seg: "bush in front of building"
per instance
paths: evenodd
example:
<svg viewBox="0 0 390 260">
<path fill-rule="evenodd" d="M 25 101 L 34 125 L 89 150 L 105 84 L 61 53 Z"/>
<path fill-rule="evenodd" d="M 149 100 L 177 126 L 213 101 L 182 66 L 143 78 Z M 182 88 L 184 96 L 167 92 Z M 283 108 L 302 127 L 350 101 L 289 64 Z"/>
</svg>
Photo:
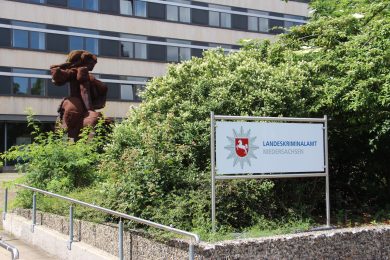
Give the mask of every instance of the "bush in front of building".
<svg viewBox="0 0 390 260">
<path fill-rule="evenodd" d="M 307 25 L 295 28 L 275 43 L 251 41 L 246 41 L 240 51 L 225 56 L 223 50 L 206 51 L 203 57 L 169 67 L 167 74 L 152 80 L 143 96 L 144 100 L 139 109 L 131 111 L 128 118 L 114 130 L 112 141 L 107 148 L 99 173 L 107 178 L 103 185 L 106 194 L 104 202 L 106 206 L 181 228 L 195 229 L 201 226 L 210 227 L 210 111 L 224 115 L 233 115 L 315 117 L 329 116 L 331 195 L 332 210 L 350 209 L 357 213 L 377 211 L 389 202 L 390 176 L 390 161 L 384 158 L 390 151 L 389 140 L 390 126 L 390 73 L 389 38 L 390 34 L 389 1 L 328 1 L 318 0 L 312 2 L 313 18 Z M 217 220 L 220 225 L 236 231 L 255 224 L 263 218 L 278 218 L 285 216 L 315 217 L 323 220 L 325 212 L 323 179 L 310 180 L 238 181 L 217 182 Z"/>
<path fill-rule="evenodd" d="M 41 132 L 38 122 L 35 122 L 31 114 L 28 118 L 28 125 L 32 130 L 33 142 L 30 144 L 13 146 L 2 156 L 8 160 L 12 160 L 16 162 L 16 167 L 23 175 L 17 181 L 37 188 L 50 191 L 61 194 L 67 194 L 76 190 L 91 186 L 99 177 L 96 173 L 97 166 L 100 160 L 103 150 L 102 150 L 107 138 L 103 133 L 106 130 L 101 121 L 94 131 L 96 134 L 94 138 L 89 138 L 90 129 L 84 129 L 79 140 L 76 142 L 68 139 L 66 133 L 60 128 L 54 131 L 48 132 Z M 18 202 L 20 206 L 30 206 L 31 202 L 31 195 L 27 192 L 20 192 L 18 198 Z"/>
</svg>

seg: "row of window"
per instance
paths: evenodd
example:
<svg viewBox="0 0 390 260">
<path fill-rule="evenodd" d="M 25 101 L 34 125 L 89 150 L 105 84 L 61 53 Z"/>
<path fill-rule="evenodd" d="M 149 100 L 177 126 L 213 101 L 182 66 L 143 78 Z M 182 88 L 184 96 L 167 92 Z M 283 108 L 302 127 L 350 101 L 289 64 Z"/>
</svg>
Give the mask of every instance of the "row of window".
<svg viewBox="0 0 390 260">
<path fill-rule="evenodd" d="M 55 86 L 49 78 L 31 77 L 26 77 L 23 75 L 16 75 L 19 74 L 27 74 L 48 75 L 49 71 L 41 70 L 24 69 L 14 68 L 9 68 L 1 67 L 0 72 L 12 72 L 17 76 L 0 76 L 0 95 L 25 96 L 36 96 L 58 98 L 69 96 L 69 85 L 61 86 Z M 141 84 L 131 84 L 105 83 L 108 87 L 107 98 L 108 100 L 117 101 L 141 101 L 140 92 L 144 89 L 145 85 Z M 94 75 L 102 80 L 107 79 L 121 80 L 128 81 L 145 82 L 148 78 L 133 77 L 110 75 Z"/>
<path fill-rule="evenodd" d="M 284 31 L 278 27 L 283 27 L 287 28 L 304 23 L 305 17 L 293 15 L 270 12 L 234 7 L 218 5 L 186 0 L 169 0 L 166 4 L 159 3 L 147 2 L 140 0 L 20 0 L 24 2 L 38 3 L 84 10 L 91 11 L 98 11 L 104 13 L 141 17 L 153 19 L 208 26 L 241 30 L 276 34 Z M 170 5 L 169 2 L 173 2 L 188 5 L 198 6 L 200 9 L 181 6 Z M 255 17 L 256 15 L 273 16 L 275 19 Z M 303 22 L 296 22 L 286 21 L 282 18 L 300 20 Z M 228 13 L 232 11 L 240 13 Z M 210 9 L 212 10 L 205 10 L 201 8 Z"/>
<path fill-rule="evenodd" d="M 190 59 L 193 56 L 200 57 L 203 49 L 186 47 L 159 45 L 159 42 L 164 43 L 205 46 L 206 47 L 222 47 L 227 49 L 238 48 L 238 46 L 216 44 L 201 42 L 195 42 L 157 37 L 134 35 L 110 32 L 101 32 L 92 30 L 40 24 L 0 19 L 0 23 L 10 23 L 16 26 L 30 27 L 44 29 L 59 30 L 58 34 L 33 31 L 16 29 L 0 28 L 0 47 L 10 47 L 54 51 L 56 52 L 67 53 L 72 50 L 77 50 L 82 49 L 87 50 L 94 54 L 109 57 L 117 57 L 167 62 L 178 62 Z M 157 44 L 100 39 L 92 38 L 94 35 L 99 35 L 117 37 L 124 39 L 132 39 L 136 41 L 152 41 Z M 86 37 L 67 35 L 61 34 L 61 31 L 79 33 L 91 35 L 92 37 Z"/>
</svg>

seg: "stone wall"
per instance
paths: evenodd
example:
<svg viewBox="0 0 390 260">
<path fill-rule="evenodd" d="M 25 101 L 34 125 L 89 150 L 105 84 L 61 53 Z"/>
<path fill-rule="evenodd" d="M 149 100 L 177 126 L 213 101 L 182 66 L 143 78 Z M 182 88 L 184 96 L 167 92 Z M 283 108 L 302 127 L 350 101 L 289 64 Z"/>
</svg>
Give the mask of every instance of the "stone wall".
<svg viewBox="0 0 390 260">
<path fill-rule="evenodd" d="M 390 225 L 383 226 L 372 226 L 356 228 L 337 229 L 325 231 L 319 231 L 252 239 L 245 239 L 215 243 L 201 243 L 195 247 L 195 259 L 219 259 L 223 260 L 244 259 L 368 259 L 390 259 Z M 159 242 L 143 232 L 128 230 L 124 235 L 125 259 L 188 259 L 188 242 L 180 240 L 174 240 L 167 242 Z M 118 255 L 118 229 L 116 225 L 106 225 L 74 220 L 74 226 L 75 240 L 80 240 L 114 255 Z M 64 234 L 68 234 L 68 218 L 46 213 L 37 213 L 37 223 L 58 231 Z M 31 211 L 17 209 L 15 213 L 31 219 Z"/>
</svg>

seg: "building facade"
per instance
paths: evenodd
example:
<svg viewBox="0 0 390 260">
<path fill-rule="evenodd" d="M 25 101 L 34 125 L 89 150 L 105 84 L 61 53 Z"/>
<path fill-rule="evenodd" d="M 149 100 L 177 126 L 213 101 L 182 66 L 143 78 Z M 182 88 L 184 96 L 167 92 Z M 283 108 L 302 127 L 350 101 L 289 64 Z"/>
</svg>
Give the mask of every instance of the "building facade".
<svg viewBox="0 0 390 260">
<path fill-rule="evenodd" d="M 272 39 L 286 28 L 304 23 L 308 14 L 308 1 L 253 0 L 125 0 L 0 0 L 0 153 L 12 146 L 32 142 L 26 124 L 26 111 L 29 107 L 46 128 L 50 129 L 56 120 L 57 108 L 63 97 L 68 96 L 68 86 L 58 87 L 51 83 L 49 72 L 50 65 L 64 62 L 69 51 L 80 49 L 88 50 L 98 56 L 98 62 L 93 73 L 109 87 L 106 106 L 102 111 L 107 117 L 120 118 L 125 116 L 130 106 L 137 106 L 141 100 L 139 93 L 143 90 L 148 79 L 165 74 L 167 64 L 187 60 L 194 56 L 201 56 L 203 50 L 218 47 L 224 48 L 226 52 L 239 49 L 238 42 L 242 38 Z"/>
</svg>

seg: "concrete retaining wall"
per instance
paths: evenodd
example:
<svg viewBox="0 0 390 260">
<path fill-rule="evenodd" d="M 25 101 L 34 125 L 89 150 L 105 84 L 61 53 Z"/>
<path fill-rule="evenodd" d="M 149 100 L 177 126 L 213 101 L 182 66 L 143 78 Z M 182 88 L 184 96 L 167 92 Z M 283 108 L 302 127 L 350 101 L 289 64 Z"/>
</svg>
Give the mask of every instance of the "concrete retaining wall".
<svg viewBox="0 0 390 260">
<path fill-rule="evenodd" d="M 196 254 L 195 259 L 222 259 L 226 260 L 235 259 L 360 259 L 390 259 L 390 225 L 383 226 L 373 226 L 301 233 L 295 234 L 254 239 L 244 239 L 211 244 L 202 242 L 195 249 Z M 174 240 L 167 242 L 158 242 L 146 234 L 131 230 L 124 233 L 125 259 L 188 259 L 188 245 L 186 241 Z M 118 255 L 118 228 L 114 225 L 104 225 L 76 220 L 74 229 L 75 239 L 76 239 L 116 256 Z M 68 234 L 68 222 L 67 218 L 40 212 L 37 216 L 37 223 L 64 234 Z M 12 214 L 8 214 L 7 219 L 21 215 L 30 220 L 31 210 L 17 210 Z M 5 222 L 4 229 L 13 233 Z M 85 258 L 66 258 L 70 259 L 87 259 Z M 30 232 L 29 228 L 23 233 Z M 66 243 L 62 246 L 66 248 Z M 75 241 L 74 245 L 79 244 Z"/>
</svg>

